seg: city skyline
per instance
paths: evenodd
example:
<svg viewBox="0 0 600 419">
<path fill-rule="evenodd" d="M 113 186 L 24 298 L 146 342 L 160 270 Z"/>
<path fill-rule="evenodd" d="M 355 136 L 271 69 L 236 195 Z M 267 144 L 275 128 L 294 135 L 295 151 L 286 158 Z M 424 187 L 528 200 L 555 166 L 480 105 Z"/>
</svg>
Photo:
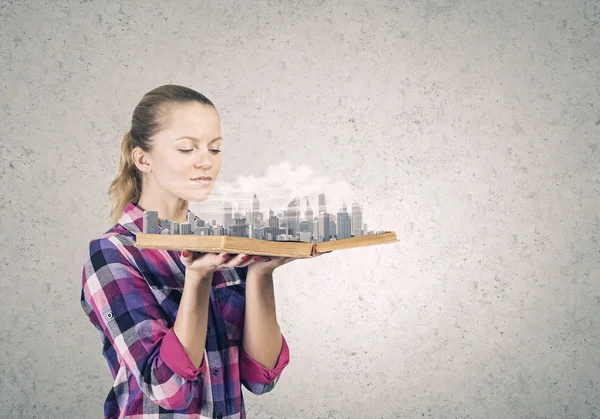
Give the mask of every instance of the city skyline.
<svg viewBox="0 0 600 419">
<path fill-rule="evenodd" d="M 328 202 L 326 194 L 322 193 L 317 196 L 318 207 L 313 208 L 308 197 L 305 197 L 305 205 L 301 205 L 302 199 L 296 196 L 290 199 L 286 207 L 262 207 L 258 194 L 253 194 L 251 203 L 222 201 L 222 221 L 218 221 L 215 213 L 199 213 L 190 207 L 187 223 L 178 223 L 164 219 L 161 226 L 161 234 L 174 234 L 225 235 L 266 240 L 316 242 L 335 240 L 378 233 L 368 229 L 368 225 L 364 222 L 364 207 L 354 200 L 349 211 L 347 203 L 342 203 L 336 211 Z M 151 211 L 144 214 L 144 232 L 156 232 L 159 224 L 157 214 Z"/>
<path fill-rule="evenodd" d="M 282 239 L 309 241 L 328 241 L 334 239 L 340 239 L 369 234 L 368 226 L 364 221 L 364 207 L 355 200 L 351 201 L 351 208 L 344 202 L 336 209 L 329 203 L 326 194 L 320 192 L 314 201 L 319 205 L 312 205 L 309 197 L 292 197 L 286 206 L 272 207 L 262 207 L 260 197 L 254 193 L 251 200 L 231 202 L 222 200 L 222 208 L 216 211 L 206 212 L 199 211 L 195 207 L 193 213 L 201 215 L 203 220 L 213 227 L 225 229 L 228 235 L 244 237 L 251 237 L 265 239 L 276 239 L 273 232 L 278 236 L 290 236 Z M 267 237 L 264 230 L 272 236 Z"/>
<path fill-rule="evenodd" d="M 226 211 L 223 205 L 230 204 L 233 212 L 239 211 L 244 213 L 252 210 L 254 195 L 258 197 L 260 204 L 260 211 L 267 214 L 270 208 L 275 212 L 281 212 L 285 210 L 290 202 L 294 199 L 298 199 L 299 203 L 300 211 L 304 214 L 308 205 L 316 213 L 318 213 L 319 204 L 318 195 L 327 195 L 327 211 L 336 213 L 342 206 L 346 206 L 348 211 L 351 212 L 351 207 L 353 203 L 357 203 L 357 199 L 344 199 L 337 197 L 333 203 L 328 194 L 320 193 L 313 196 L 291 195 L 279 195 L 275 197 L 271 194 L 264 197 L 257 193 L 253 192 L 247 193 L 234 195 L 229 197 L 221 194 L 216 194 L 210 197 L 205 201 L 201 202 L 189 202 L 190 209 L 199 214 L 209 214 L 220 223 L 225 223 L 224 215 Z"/>
</svg>

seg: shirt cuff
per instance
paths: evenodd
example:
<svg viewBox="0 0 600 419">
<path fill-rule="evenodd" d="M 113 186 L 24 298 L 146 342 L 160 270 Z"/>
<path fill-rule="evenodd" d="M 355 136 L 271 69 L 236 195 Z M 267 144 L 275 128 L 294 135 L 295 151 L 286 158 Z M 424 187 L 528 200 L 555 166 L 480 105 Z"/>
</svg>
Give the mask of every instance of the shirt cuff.
<svg viewBox="0 0 600 419">
<path fill-rule="evenodd" d="M 282 371 L 289 363 L 290 357 L 289 348 L 285 339 L 282 334 L 282 346 L 277 363 L 273 369 L 269 370 L 248 355 L 241 346 L 240 354 L 240 376 L 244 378 L 246 381 L 263 384 L 271 384 L 280 375 Z"/>
<path fill-rule="evenodd" d="M 159 352 L 161 357 L 165 363 L 174 373 L 187 380 L 196 380 L 205 373 L 206 367 L 204 356 L 204 354 L 199 368 L 195 368 L 177 336 L 174 332 L 173 328 L 170 328 L 164 337 Z"/>
</svg>

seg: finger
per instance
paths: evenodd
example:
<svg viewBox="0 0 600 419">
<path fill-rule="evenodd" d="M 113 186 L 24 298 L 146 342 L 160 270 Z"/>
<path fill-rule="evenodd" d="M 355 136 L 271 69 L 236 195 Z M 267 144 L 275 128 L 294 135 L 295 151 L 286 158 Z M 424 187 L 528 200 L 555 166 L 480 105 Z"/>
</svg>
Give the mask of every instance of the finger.
<svg viewBox="0 0 600 419">
<path fill-rule="evenodd" d="M 268 262 L 272 260 L 272 258 L 268 256 L 262 255 L 257 255 L 252 258 L 252 263 L 264 262 Z"/>
<path fill-rule="evenodd" d="M 232 259 L 232 255 L 228 253 L 220 253 L 216 255 L 216 264 L 220 266 L 224 266 Z"/>
<path fill-rule="evenodd" d="M 225 253 L 204 253 L 201 255 L 207 257 L 206 262 L 210 267 L 211 265 L 211 269 L 220 269 L 222 266 L 230 256 L 229 254 Z M 197 258 L 198 259 L 201 257 Z"/>
<path fill-rule="evenodd" d="M 192 252 L 185 250 L 184 249 L 181 253 L 180 259 L 183 264 L 187 266 L 188 265 L 192 263 L 193 257 Z"/>
<path fill-rule="evenodd" d="M 186 250 L 181 251 L 181 260 L 184 265 L 188 266 L 205 255 L 207 253 L 203 252 L 199 252 Z"/>
<path fill-rule="evenodd" d="M 251 255 L 245 254 L 241 254 L 232 261 L 234 262 L 236 267 L 245 267 L 249 265 L 253 262 L 253 258 Z"/>
<path fill-rule="evenodd" d="M 248 262 L 251 260 L 249 255 L 244 254 L 223 254 L 222 268 L 232 268 L 240 266 L 240 265 Z"/>
</svg>

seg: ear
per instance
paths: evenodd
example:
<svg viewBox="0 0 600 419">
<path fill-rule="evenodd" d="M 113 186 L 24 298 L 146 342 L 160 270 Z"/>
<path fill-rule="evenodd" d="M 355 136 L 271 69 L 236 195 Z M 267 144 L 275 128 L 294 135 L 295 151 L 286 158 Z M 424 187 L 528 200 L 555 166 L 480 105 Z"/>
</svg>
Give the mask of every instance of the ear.
<svg viewBox="0 0 600 419">
<path fill-rule="evenodd" d="M 152 172 L 151 162 L 148 154 L 144 151 L 138 146 L 132 150 L 132 158 L 134 163 L 138 169 L 142 172 L 148 173 Z"/>
</svg>

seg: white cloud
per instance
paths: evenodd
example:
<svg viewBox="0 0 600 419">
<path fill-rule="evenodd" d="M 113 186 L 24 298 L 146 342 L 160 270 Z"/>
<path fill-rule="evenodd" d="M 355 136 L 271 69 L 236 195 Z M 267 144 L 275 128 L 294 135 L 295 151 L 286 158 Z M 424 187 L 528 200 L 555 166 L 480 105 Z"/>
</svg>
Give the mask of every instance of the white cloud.
<svg viewBox="0 0 600 419">
<path fill-rule="evenodd" d="M 312 168 L 306 165 L 301 165 L 295 168 L 288 161 L 275 165 L 270 165 L 266 170 L 263 176 L 257 177 L 253 175 L 239 175 L 234 183 L 218 182 L 210 197 L 202 203 L 191 203 L 190 209 L 196 212 L 203 218 L 215 219 L 222 223 L 223 201 L 230 202 L 235 213 L 239 202 L 244 211 L 251 208 L 253 195 L 256 194 L 260 202 L 260 211 L 266 214 L 271 208 L 277 214 L 285 209 L 294 197 L 298 197 L 303 216 L 306 204 L 306 197 L 310 201 L 311 207 L 316 214 L 318 210 L 318 195 L 322 193 L 326 195 L 328 212 L 336 214 L 343 202 L 351 211 L 352 198 L 349 184 L 344 180 L 338 180 L 334 181 L 327 177 L 316 175 Z M 211 214 L 210 218 L 202 215 L 207 213 Z"/>
</svg>

